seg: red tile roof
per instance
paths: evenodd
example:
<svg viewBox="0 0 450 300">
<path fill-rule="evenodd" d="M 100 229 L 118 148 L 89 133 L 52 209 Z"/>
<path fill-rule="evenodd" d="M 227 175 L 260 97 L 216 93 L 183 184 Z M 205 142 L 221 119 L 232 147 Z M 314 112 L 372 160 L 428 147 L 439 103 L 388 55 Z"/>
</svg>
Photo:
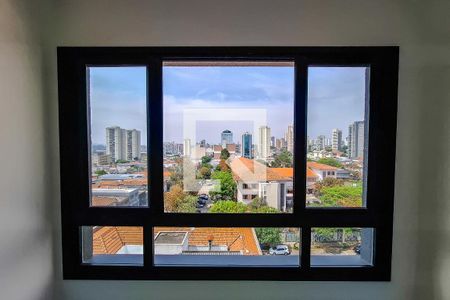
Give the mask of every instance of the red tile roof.
<svg viewBox="0 0 450 300">
<path fill-rule="evenodd" d="M 272 170 L 283 176 L 289 177 L 293 178 L 293 168 L 271 168 L 271 170 Z M 308 167 L 307 169 L 307 177 L 309 178 L 313 178 L 318 177 L 316 173 L 310 169 Z"/>
<path fill-rule="evenodd" d="M 228 246 L 230 251 L 242 251 L 244 255 L 261 255 L 261 251 L 255 234 L 253 228 L 231 228 L 181 227 L 154 227 L 154 233 L 155 237 L 161 231 L 183 231 L 189 233 L 189 245 L 194 246 L 206 246 L 212 238 L 212 245 Z M 124 245 L 143 245 L 143 227 L 132 227 L 128 226 L 122 227 L 112 227 L 95 227 L 93 234 L 93 254 L 116 254 Z"/>
<path fill-rule="evenodd" d="M 254 160 L 249 159 L 241 157 L 232 161 L 231 166 L 234 176 L 236 180 L 250 181 L 260 181 L 264 180 L 273 181 L 285 181 L 292 180 L 293 176 L 293 168 L 270 168 Z M 307 176 L 309 178 L 315 178 L 319 176 L 309 168 L 309 163 L 308 161 Z M 329 167 L 325 165 L 316 163 L 317 165 Z M 329 168 L 334 168 L 333 171 L 337 168 L 331 167 Z"/>
<path fill-rule="evenodd" d="M 212 240 L 213 245 L 229 246 L 229 251 L 242 251 L 244 255 L 261 255 L 261 251 L 255 234 L 253 228 L 227 228 L 205 227 L 154 227 L 154 233 L 155 237 L 161 231 L 184 231 L 189 233 L 188 242 L 190 246 L 207 246 L 211 238 Z"/>
<path fill-rule="evenodd" d="M 240 180 L 248 182 L 253 181 L 287 181 L 292 180 L 292 177 L 282 175 L 261 163 L 254 160 L 242 157 L 240 157 L 233 160 L 230 165 L 235 180 Z"/>
<path fill-rule="evenodd" d="M 307 166 L 312 169 L 325 170 L 338 170 L 338 168 L 324 164 L 319 163 L 315 162 L 307 162 Z"/>
<path fill-rule="evenodd" d="M 109 197 L 93 196 L 91 201 L 91 205 L 94 206 L 111 206 L 119 202 L 118 199 L 117 199 L 113 197 Z"/>
<path fill-rule="evenodd" d="M 226 147 L 226 149 L 230 152 L 236 152 L 236 144 L 227 144 Z"/>
<path fill-rule="evenodd" d="M 121 227 L 117 226 L 110 227 L 103 226 L 105 227 L 98 227 L 94 228 L 93 233 L 93 254 L 114 254 L 118 252 L 123 246 L 128 245 L 143 245 L 143 227 L 125 226 Z"/>
</svg>

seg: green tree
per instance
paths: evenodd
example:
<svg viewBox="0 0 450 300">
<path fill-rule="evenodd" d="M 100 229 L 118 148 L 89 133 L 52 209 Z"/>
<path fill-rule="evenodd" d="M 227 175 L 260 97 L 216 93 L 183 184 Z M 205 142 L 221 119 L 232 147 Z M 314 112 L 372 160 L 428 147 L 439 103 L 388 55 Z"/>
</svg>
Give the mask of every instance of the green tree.
<svg viewBox="0 0 450 300">
<path fill-rule="evenodd" d="M 97 175 L 100 176 L 107 174 L 108 173 L 104 170 L 99 170 L 95 171 L 96 176 Z"/>
<path fill-rule="evenodd" d="M 259 197 L 255 197 L 251 202 L 249 205 L 250 209 L 255 210 L 256 210 L 264 206 L 265 204 L 265 202 Z"/>
<path fill-rule="evenodd" d="M 183 184 L 183 159 L 181 158 L 179 158 L 175 160 L 175 166 L 174 166 L 169 169 L 170 173 L 169 182 L 169 186 L 179 185 L 182 186 Z"/>
<path fill-rule="evenodd" d="M 196 209 L 197 197 L 190 195 L 185 195 L 185 196 L 181 202 L 179 204 L 176 210 L 176 212 L 181 213 L 195 213 L 196 211 Z"/>
<path fill-rule="evenodd" d="M 258 227 L 260 228 L 255 228 L 256 235 L 260 244 L 271 247 L 281 243 L 281 229 L 279 228 L 270 228 Z"/>
<path fill-rule="evenodd" d="M 274 158 L 271 164 L 271 167 L 282 168 L 286 168 L 291 167 L 293 166 L 293 162 L 292 153 L 286 150 L 282 150 L 279 154 L 275 154 L 274 157 Z"/>
<path fill-rule="evenodd" d="M 211 169 L 205 166 L 204 166 L 200 168 L 199 173 L 199 178 L 204 179 L 210 179 L 211 175 Z"/>
<path fill-rule="evenodd" d="M 344 181 L 341 179 L 339 179 L 331 177 L 327 177 L 321 181 L 317 182 L 315 185 L 317 191 L 320 195 L 321 190 L 325 187 L 329 187 L 340 186 L 344 185 Z"/>
<path fill-rule="evenodd" d="M 219 163 L 216 168 L 216 171 L 223 171 L 230 172 L 230 168 L 227 163 L 226 163 L 224 159 L 221 159 Z"/>
<path fill-rule="evenodd" d="M 267 206 L 265 202 L 259 197 L 255 197 L 247 207 L 249 212 L 258 213 L 280 213 L 280 211 L 272 207 Z"/>
<path fill-rule="evenodd" d="M 218 201 L 212 205 L 211 210 L 210 208 L 209 212 L 214 213 L 244 213 L 247 211 L 247 207 L 245 204 L 238 202 L 227 200 L 223 201 Z"/>
<path fill-rule="evenodd" d="M 275 208 L 264 205 L 258 208 L 251 211 L 251 212 L 260 213 L 278 213 L 282 212 L 280 211 Z"/>
<path fill-rule="evenodd" d="M 208 164 L 210 164 L 210 163 L 212 159 L 210 156 L 203 156 L 201 159 L 201 165 L 204 166 Z"/>
<path fill-rule="evenodd" d="M 169 186 L 178 185 L 184 187 L 185 190 L 195 190 L 196 184 L 196 170 L 195 166 L 189 158 L 180 158 L 175 161 L 176 165 L 169 169 L 170 175 L 168 184 Z"/>
<path fill-rule="evenodd" d="M 333 158 L 322 158 L 317 161 L 317 162 L 323 164 L 330 166 L 332 166 L 338 168 L 342 168 L 343 166 L 339 161 Z"/>
<path fill-rule="evenodd" d="M 213 197 L 218 198 L 221 200 L 235 200 L 235 196 L 237 187 L 232 175 L 231 172 L 223 171 L 216 171 L 211 175 L 212 179 L 214 179 L 219 180 L 220 184 L 220 186 L 216 187 L 214 190 L 210 191 L 210 195 L 215 196 Z"/>
<path fill-rule="evenodd" d="M 116 160 L 116 164 L 129 163 L 129 161 L 120 159 L 118 160 Z"/>
<path fill-rule="evenodd" d="M 336 228 L 319 227 L 317 228 L 312 229 L 313 234 L 320 237 L 325 240 L 331 240 L 334 236 L 336 234 L 337 230 Z"/>
<path fill-rule="evenodd" d="M 166 212 L 173 212 L 190 213 L 196 211 L 196 204 L 197 198 L 184 192 L 182 187 L 179 185 L 173 185 L 170 191 L 165 193 L 164 198 L 164 207 Z"/>
<path fill-rule="evenodd" d="M 319 199 L 322 201 L 322 205 L 325 206 L 351 207 L 362 207 L 362 183 L 360 182 L 349 185 L 335 186 L 327 187 L 323 187 L 320 191 Z"/>
<path fill-rule="evenodd" d="M 230 153 L 229 152 L 226 148 L 221 150 L 220 158 L 224 160 L 228 159 L 230 157 Z"/>
</svg>

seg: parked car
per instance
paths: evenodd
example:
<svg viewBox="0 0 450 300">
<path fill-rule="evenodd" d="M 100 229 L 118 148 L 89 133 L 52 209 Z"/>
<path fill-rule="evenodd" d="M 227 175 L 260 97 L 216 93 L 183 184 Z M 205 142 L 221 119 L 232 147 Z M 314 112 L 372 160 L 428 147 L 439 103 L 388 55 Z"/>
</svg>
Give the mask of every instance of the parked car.
<svg viewBox="0 0 450 300">
<path fill-rule="evenodd" d="M 200 199 L 204 201 L 208 201 L 209 198 L 208 195 L 204 194 L 200 194 L 198 197 L 199 201 Z"/>
<path fill-rule="evenodd" d="M 357 245 L 353 248 L 353 249 L 355 253 L 360 254 L 361 245 L 359 244 Z"/>
<path fill-rule="evenodd" d="M 200 198 L 200 196 L 197 200 L 198 205 L 199 204 L 206 205 L 207 202 L 208 201 L 203 198 Z"/>
<path fill-rule="evenodd" d="M 290 253 L 289 247 L 286 245 L 278 245 L 269 249 L 269 254 L 272 255 L 289 255 Z"/>
<path fill-rule="evenodd" d="M 197 208 L 202 208 L 206 205 L 203 203 L 197 202 L 196 207 Z"/>
</svg>

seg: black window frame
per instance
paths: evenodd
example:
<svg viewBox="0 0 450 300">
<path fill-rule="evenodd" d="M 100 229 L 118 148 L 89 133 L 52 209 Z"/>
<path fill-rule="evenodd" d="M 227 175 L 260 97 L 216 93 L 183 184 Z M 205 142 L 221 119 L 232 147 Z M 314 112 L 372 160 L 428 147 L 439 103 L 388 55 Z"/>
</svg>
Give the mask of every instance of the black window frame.
<svg viewBox="0 0 450 300">
<path fill-rule="evenodd" d="M 391 264 L 396 136 L 397 97 L 399 48 L 394 46 L 382 47 L 58 47 L 58 76 L 61 190 L 63 270 L 63 279 L 204 280 L 277 280 L 390 281 Z M 164 213 L 163 196 L 163 129 L 162 68 L 164 60 L 294 60 L 295 66 L 294 149 L 295 162 L 294 175 L 294 208 L 291 214 L 186 214 Z M 370 66 L 369 105 L 370 109 L 369 124 L 368 168 L 366 194 L 367 206 L 362 208 L 307 208 L 305 200 L 306 189 L 307 117 L 307 80 L 308 66 Z M 90 207 L 90 169 L 88 124 L 87 81 L 86 67 L 91 65 L 100 66 L 147 66 L 147 131 L 149 186 L 149 207 Z M 255 227 L 297 227 L 301 229 L 301 242 L 302 248 L 299 267 L 166 267 L 153 265 L 153 230 L 154 226 Z M 311 227 L 374 227 L 373 267 L 310 267 Z M 144 237 L 144 266 L 111 266 L 82 264 L 80 226 L 103 226 L 142 226 Z"/>
</svg>

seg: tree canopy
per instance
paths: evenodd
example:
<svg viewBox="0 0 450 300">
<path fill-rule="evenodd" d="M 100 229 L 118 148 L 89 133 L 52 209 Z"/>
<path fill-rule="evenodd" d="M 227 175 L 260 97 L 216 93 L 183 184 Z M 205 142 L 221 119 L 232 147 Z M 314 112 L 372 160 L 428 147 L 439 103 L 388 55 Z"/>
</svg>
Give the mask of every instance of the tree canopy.
<svg viewBox="0 0 450 300">
<path fill-rule="evenodd" d="M 245 213 L 247 210 L 247 205 L 243 204 L 243 203 L 227 200 L 223 201 L 217 201 L 211 208 L 209 212 L 216 213 Z"/>
<path fill-rule="evenodd" d="M 220 184 L 220 186 L 216 187 L 214 190 L 210 191 L 210 195 L 214 195 L 214 196 L 219 198 L 222 200 L 235 200 L 236 191 L 237 187 L 232 175 L 231 172 L 225 171 L 216 171 L 211 175 L 212 179 L 214 179 L 219 180 Z"/>
<path fill-rule="evenodd" d="M 209 164 L 211 162 L 212 158 L 209 156 L 203 156 L 201 159 L 201 164 L 204 165 Z"/>
<path fill-rule="evenodd" d="M 221 150 L 220 158 L 224 160 L 228 159 L 230 157 L 230 153 L 229 152 L 226 148 Z"/>
<path fill-rule="evenodd" d="M 281 229 L 279 228 L 270 228 L 259 227 L 255 228 L 256 235 L 260 244 L 268 246 L 274 246 L 281 243 Z"/>
<path fill-rule="evenodd" d="M 197 201 L 196 197 L 188 194 L 184 192 L 182 187 L 179 185 L 175 185 L 171 187 L 170 191 L 166 192 L 164 196 L 164 207 L 166 212 L 185 212 L 183 213 L 191 212 L 195 212 L 196 208 L 195 206 Z"/>
<path fill-rule="evenodd" d="M 333 158 L 321 158 L 316 162 L 330 166 L 336 167 L 337 168 L 341 168 L 343 167 L 342 163 L 337 160 Z"/>
<path fill-rule="evenodd" d="M 95 174 L 99 176 L 107 174 L 108 173 L 104 170 L 98 170 L 94 172 L 96 173 Z"/>
<path fill-rule="evenodd" d="M 263 205 L 263 206 L 256 207 L 239 202 L 227 200 L 223 201 L 218 201 L 213 204 L 209 212 L 218 213 L 244 213 L 248 212 L 253 213 L 281 213 L 277 209 Z"/>
<path fill-rule="evenodd" d="M 323 187 L 320 191 L 319 199 L 322 201 L 322 205 L 325 206 L 353 207 L 362 207 L 362 183 L 360 182 L 353 185 L 340 185 Z"/>
<path fill-rule="evenodd" d="M 221 159 L 219 163 L 216 168 L 216 171 L 225 171 L 229 172 L 230 171 L 230 167 L 228 165 L 225 161 L 224 159 Z"/>
<path fill-rule="evenodd" d="M 292 153 L 286 150 L 282 150 L 279 154 L 276 154 L 275 153 L 274 158 L 271 164 L 271 167 L 281 168 L 285 168 L 292 167 L 293 165 L 293 160 Z"/>
<path fill-rule="evenodd" d="M 199 169 L 198 176 L 201 179 L 210 179 L 211 175 L 211 169 L 205 166 L 203 166 Z"/>
</svg>

